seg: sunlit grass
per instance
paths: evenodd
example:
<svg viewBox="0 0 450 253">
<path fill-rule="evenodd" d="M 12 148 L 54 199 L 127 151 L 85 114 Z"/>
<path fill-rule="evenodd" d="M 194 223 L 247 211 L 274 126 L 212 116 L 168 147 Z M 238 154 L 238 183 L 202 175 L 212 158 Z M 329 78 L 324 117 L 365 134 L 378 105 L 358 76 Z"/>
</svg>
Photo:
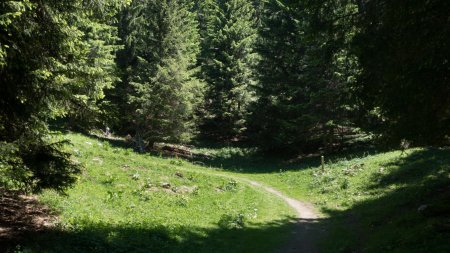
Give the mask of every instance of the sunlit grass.
<svg viewBox="0 0 450 253">
<path fill-rule="evenodd" d="M 326 226 L 327 234 L 320 243 L 323 252 L 449 252 L 450 208 L 450 150 L 444 148 L 412 149 L 405 151 L 377 152 L 327 157 L 324 171 L 320 165 L 320 157 L 314 157 L 292 162 L 257 155 L 253 149 L 228 148 L 200 149 L 195 151 L 210 154 L 210 159 L 195 162 L 203 167 L 183 160 L 138 154 L 129 149 L 113 145 L 109 142 L 70 133 L 67 137 L 75 144 L 67 147 L 74 153 L 74 159 L 83 164 L 85 169 L 74 188 L 68 190 L 66 197 L 50 190 L 45 192 L 39 198 L 59 212 L 58 231 L 39 236 L 29 245 L 38 252 L 258 252 L 270 252 L 281 247 L 292 228 L 288 217 L 293 217 L 293 212 L 280 200 L 260 189 L 247 186 L 241 178 L 256 180 L 279 190 L 289 196 L 313 203 L 322 215 L 321 223 Z"/>
<path fill-rule="evenodd" d="M 217 158 L 209 164 L 214 167 L 218 164 L 226 170 L 245 173 L 245 177 L 251 178 L 271 186 L 292 197 L 313 203 L 322 215 L 322 221 L 328 228 L 328 234 L 321 243 L 323 252 L 450 252 L 450 241 L 448 236 L 450 232 L 450 150 L 446 148 L 417 148 L 404 151 L 376 152 L 361 152 L 354 154 L 327 156 L 324 171 L 320 165 L 320 156 L 304 159 L 293 163 L 264 157 L 245 157 L 241 155 L 234 157 L 220 156 L 221 152 L 216 152 Z"/>
<path fill-rule="evenodd" d="M 40 200 L 54 209 L 59 217 L 56 232 L 37 236 L 28 246 L 37 252 L 271 252 L 278 247 L 288 238 L 291 227 L 289 220 L 294 214 L 283 201 L 257 188 L 252 188 L 241 182 L 227 177 L 218 177 L 205 168 L 177 159 L 167 159 L 133 152 L 133 150 L 113 145 L 109 142 L 86 137 L 76 134 L 69 134 L 65 136 L 74 144 L 66 148 L 74 154 L 74 160 L 82 164 L 84 169 L 76 185 L 67 191 L 65 196 L 52 191 L 46 191 L 39 196 Z"/>
</svg>

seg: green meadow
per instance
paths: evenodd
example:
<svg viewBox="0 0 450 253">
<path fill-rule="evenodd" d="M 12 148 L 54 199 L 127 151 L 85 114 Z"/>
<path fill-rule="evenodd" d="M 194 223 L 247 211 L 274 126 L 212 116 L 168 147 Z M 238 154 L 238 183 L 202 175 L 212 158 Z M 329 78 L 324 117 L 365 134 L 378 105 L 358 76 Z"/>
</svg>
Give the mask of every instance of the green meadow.
<svg viewBox="0 0 450 253">
<path fill-rule="evenodd" d="M 62 195 L 52 190 L 45 191 L 39 197 L 40 201 L 50 206 L 58 217 L 55 230 L 33 236 L 26 247 L 34 252 L 212 252 L 270 252 L 287 240 L 291 227 L 290 220 L 294 218 L 294 214 L 283 201 L 257 188 L 251 187 L 235 179 L 214 174 L 208 169 L 179 159 L 169 159 L 143 154 L 138 154 L 129 149 L 118 146 L 112 143 L 75 134 L 65 135 L 73 143 L 66 148 L 73 153 L 75 160 L 83 165 L 84 169 L 75 186 Z"/>
<path fill-rule="evenodd" d="M 281 199 L 257 187 L 250 186 L 244 179 L 257 181 L 272 187 L 293 198 L 312 203 L 321 217 L 312 226 L 317 226 L 322 231 L 317 242 L 321 252 L 385 252 L 448 252 L 450 248 L 449 236 L 450 190 L 450 150 L 445 148 L 410 149 L 405 151 L 378 152 L 374 150 L 327 157 L 324 169 L 320 163 L 320 157 L 311 157 L 293 161 L 283 161 L 259 155 L 252 149 L 227 147 L 223 148 L 201 148 L 194 151 L 208 155 L 208 159 L 190 161 L 153 154 L 140 154 L 127 147 L 123 139 L 114 141 L 74 134 L 65 134 L 72 144 L 65 147 L 73 155 L 73 160 L 84 167 L 75 185 L 63 194 L 48 189 L 39 195 L 39 200 L 51 208 L 55 217 L 52 229 L 30 235 L 24 244 L 18 247 L 14 252 L 275 252 L 283 247 L 290 239 L 296 217 L 294 211 Z"/>
</svg>

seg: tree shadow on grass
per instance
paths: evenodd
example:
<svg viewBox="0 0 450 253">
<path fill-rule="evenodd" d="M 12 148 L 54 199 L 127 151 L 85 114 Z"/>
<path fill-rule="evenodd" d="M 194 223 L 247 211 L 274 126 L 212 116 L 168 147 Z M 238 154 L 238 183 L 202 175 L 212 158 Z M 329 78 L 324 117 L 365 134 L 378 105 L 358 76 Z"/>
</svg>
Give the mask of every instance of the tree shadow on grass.
<svg viewBox="0 0 450 253">
<path fill-rule="evenodd" d="M 320 166 L 321 162 L 321 153 L 295 156 L 277 153 L 263 153 L 258 151 L 255 147 L 239 145 L 228 145 L 221 143 L 195 143 L 194 153 L 201 155 L 194 155 L 190 158 L 181 158 L 198 165 L 230 171 L 249 174 L 266 173 L 276 173 L 281 170 L 286 171 L 297 171 Z M 349 159 L 376 154 L 387 150 L 377 149 L 369 145 L 361 145 L 341 150 L 331 151 L 325 155 L 326 162 L 349 158 Z M 104 136 L 91 134 L 87 136 L 96 140 L 109 143 L 112 147 L 129 149 L 134 147 L 122 138 L 111 138 Z M 146 153 L 156 157 L 171 158 L 177 157 L 172 155 L 153 151 Z M 204 155 L 212 152 L 213 154 Z"/>
<path fill-rule="evenodd" d="M 285 171 L 296 170 L 303 170 L 312 167 L 316 167 L 320 165 L 320 156 L 315 156 L 304 158 L 299 162 L 293 162 L 286 158 L 278 157 L 265 156 L 256 152 L 255 154 L 247 154 L 243 155 L 239 154 L 234 154 L 223 156 L 213 156 L 207 159 L 192 159 L 191 162 L 208 167 L 217 168 L 229 171 L 248 174 L 267 173 L 275 173 L 281 170 Z"/>
<path fill-rule="evenodd" d="M 217 154 L 196 157 L 195 155 L 191 158 L 183 158 L 195 164 L 215 168 L 220 168 L 225 170 L 246 173 L 256 173 L 279 172 L 280 169 L 285 170 L 299 170 L 314 166 L 318 166 L 320 163 L 320 155 L 313 155 L 296 160 L 295 162 L 287 157 L 277 156 L 270 156 L 257 152 L 256 149 L 247 147 L 233 147 L 220 144 L 210 144 L 206 146 L 202 145 L 197 148 L 212 150 Z M 131 144 L 123 139 L 119 138 L 109 138 L 105 136 L 91 134 L 86 136 L 102 142 L 106 142 L 113 147 L 118 148 L 133 148 Z M 157 157 L 170 158 L 174 158 L 174 156 L 167 154 L 155 152 L 146 153 Z"/>
<path fill-rule="evenodd" d="M 22 239 L 23 234 L 29 231 L 33 231 L 37 232 L 46 230 L 48 225 L 55 220 L 55 216 L 51 212 L 49 208 L 39 203 L 35 197 L 26 195 L 23 193 L 15 191 L 11 191 L 0 188 L 0 252 L 12 246 L 16 240 Z"/>
<path fill-rule="evenodd" d="M 266 154 L 259 152 L 254 149 L 231 149 L 224 152 L 220 152 L 207 158 L 196 158 L 190 160 L 193 162 L 205 166 L 231 171 L 250 174 L 265 173 L 276 173 L 281 171 L 299 171 L 314 167 L 319 167 L 321 164 L 321 155 L 325 155 L 325 162 L 326 162 L 344 159 L 351 159 L 357 157 L 372 155 L 382 152 L 383 151 L 368 146 L 363 149 L 351 149 L 340 152 L 332 152 L 325 154 L 318 153 L 294 157 L 290 156 L 285 156 L 281 154 Z"/>
<path fill-rule="evenodd" d="M 447 176 L 450 170 L 450 150 L 442 148 L 430 148 L 417 151 L 411 151 L 403 156 L 400 157 L 395 161 L 385 164 L 386 167 L 396 167 L 396 169 L 388 174 L 379 176 L 378 180 L 374 180 L 371 188 L 383 188 L 393 184 L 404 184 L 407 186 L 412 186 L 423 183 L 427 183 L 427 181 L 439 181 L 437 179 Z"/>
<path fill-rule="evenodd" d="M 30 232 L 25 236 L 26 240 L 21 241 L 22 249 L 30 249 L 34 252 L 51 252 L 84 253 L 93 252 L 97 253 L 164 252 L 191 252 L 195 253 L 208 252 L 246 252 L 250 253 L 286 251 L 283 245 L 287 245 L 296 222 L 301 222 L 308 225 L 310 230 L 320 226 L 320 222 L 307 220 L 297 220 L 291 217 L 256 226 L 250 226 L 238 229 L 212 228 L 200 228 L 187 226 L 165 227 L 154 227 L 142 224 L 131 224 L 127 226 L 117 226 L 102 223 L 88 224 L 68 230 L 47 230 L 34 233 Z"/>
<path fill-rule="evenodd" d="M 323 211 L 330 216 L 333 229 L 326 241 L 325 252 L 428 252 L 433 253 L 450 252 L 450 150 L 433 148 L 413 152 L 394 161 L 383 165 L 393 169 L 389 173 L 374 175 L 372 182 L 360 191 L 374 195 L 363 201 L 358 202 L 346 210 L 342 211 L 328 209 Z"/>
</svg>

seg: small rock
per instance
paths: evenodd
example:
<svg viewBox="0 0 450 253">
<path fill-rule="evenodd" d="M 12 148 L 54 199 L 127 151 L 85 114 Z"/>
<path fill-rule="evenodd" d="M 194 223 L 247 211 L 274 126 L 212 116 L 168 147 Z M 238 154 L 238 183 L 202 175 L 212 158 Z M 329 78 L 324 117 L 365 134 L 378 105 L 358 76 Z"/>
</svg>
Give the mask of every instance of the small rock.
<svg viewBox="0 0 450 253">
<path fill-rule="evenodd" d="M 176 172 L 175 175 L 180 178 L 184 178 L 184 175 L 180 172 Z"/>
<path fill-rule="evenodd" d="M 42 225 L 44 227 L 48 227 L 46 228 L 51 227 L 52 227 L 52 223 L 48 221 L 44 221 Z"/>
<path fill-rule="evenodd" d="M 140 176 L 140 174 L 138 173 L 136 173 L 132 175 L 131 178 L 136 181 L 139 180 Z"/>
<path fill-rule="evenodd" d="M 157 192 L 160 190 L 156 187 L 153 187 L 153 186 L 149 188 L 145 191 L 150 192 Z"/>
<path fill-rule="evenodd" d="M 198 189 L 198 187 L 196 186 L 188 187 L 190 186 L 180 186 L 175 189 L 175 192 L 178 193 L 185 194 L 192 193 Z"/>
<path fill-rule="evenodd" d="M 171 188 L 171 184 L 166 182 L 162 182 L 160 185 L 162 188 L 169 189 Z"/>
<path fill-rule="evenodd" d="M 423 205 L 419 206 L 420 207 L 416 210 L 420 213 L 424 211 L 428 208 L 428 205 Z"/>
<path fill-rule="evenodd" d="M 92 159 L 92 161 L 97 162 L 100 164 L 103 164 L 103 160 L 100 158 L 98 157 L 96 157 Z"/>
<path fill-rule="evenodd" d="M 171 189 L 165 189 L 164 187 L 163 192 L 174 195 L 175 194 L 177 193 L 173 191 L 175 190 Z"/>
</svg>

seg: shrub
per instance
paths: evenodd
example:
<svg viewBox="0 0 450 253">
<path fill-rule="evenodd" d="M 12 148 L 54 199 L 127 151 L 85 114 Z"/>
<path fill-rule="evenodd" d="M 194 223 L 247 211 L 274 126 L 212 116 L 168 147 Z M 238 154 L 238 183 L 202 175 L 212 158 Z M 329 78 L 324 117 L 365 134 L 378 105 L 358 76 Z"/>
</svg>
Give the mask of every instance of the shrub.
<svg viewBox="0 0 450 253">
<path fill-rule="evenodd" d="M 222 216 L 218 223 L 219 227 L 226 229 L 240 229 L 245 227 L 246 219 L 244 215 L 245 214 L 240 213 L 235 215 L 227 214 L 222 215 Z"/>
</svg>

